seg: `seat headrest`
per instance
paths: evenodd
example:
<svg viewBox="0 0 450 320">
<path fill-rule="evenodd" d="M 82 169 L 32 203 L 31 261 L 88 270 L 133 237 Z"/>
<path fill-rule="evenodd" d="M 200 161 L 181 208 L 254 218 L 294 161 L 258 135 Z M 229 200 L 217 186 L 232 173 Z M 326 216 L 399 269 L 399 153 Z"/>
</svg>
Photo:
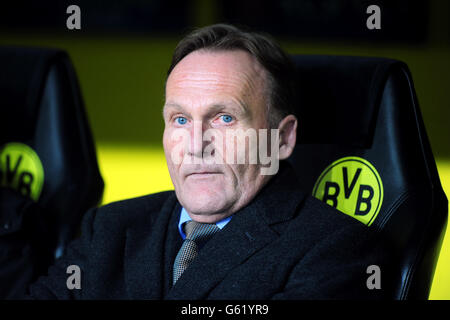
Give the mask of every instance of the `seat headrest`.
<svg viewBox="0 0 450 320">
<path fill-rule="evenodd" d="M 376 114 L 387 77 L 391 68 L 395 65 L 403 65 L 403 63 L 392 59 L 339 56 L 301 55 L 303 56 L 292 56 L 296 69 L 297 92 L 299 123 L 298 143 L 333 144 L 347 145 L 354 147 L 366 147 L 370 146 L 376 122 Z M 320 119 L 321 129 L 317 129 L 317 119 Z"/>
<path fill-rule="evenodd" d="M 15 132 L 22 136 L 17 138 L 25 138 L 31 136 L 34 131 L 38 109 L 50 67 L 57 59 L 67 58 L 67 54 L 63 51 L 54 49 L 30 48 L 2 47 L 0 51 L 0 61 L 2 68 L 0 75 L 1 109 L 3 121 L 8 121 L 8 125 L 0 125 L 0 139 L 7 136 L 6 130 L 10 131 L 11 125 L 12 120 L 16 128 L 21 128 Z"/>
</svg>

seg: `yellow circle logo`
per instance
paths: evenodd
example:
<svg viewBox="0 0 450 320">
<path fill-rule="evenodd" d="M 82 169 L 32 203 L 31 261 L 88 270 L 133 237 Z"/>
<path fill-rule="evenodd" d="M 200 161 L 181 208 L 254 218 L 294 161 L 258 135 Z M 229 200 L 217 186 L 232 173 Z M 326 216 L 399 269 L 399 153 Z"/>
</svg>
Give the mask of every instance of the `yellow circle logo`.
<svg viewBox="0 0 450 320">
<path fill-rule="evenodd" d="M 41 162 L 35 151 L 25 144 L 19 143 L 9 143 L 0 148 L 0 186 L 13 188 L 22 194 L 36 201 L 39 199 L 42 190 L 44 179 L 44 170 Z"/>
<path fill-rule="evenodd" d="M 313 196 L 343 212 L 370 226 L 375 219 L 379 212 L 383 201 L 383 185 L 380 176 L 374 166 L 366 160 L 358 157 L 345 157 L 335 161 L 324 170 L 316 182 L 313 189 Z"/>
</svg>

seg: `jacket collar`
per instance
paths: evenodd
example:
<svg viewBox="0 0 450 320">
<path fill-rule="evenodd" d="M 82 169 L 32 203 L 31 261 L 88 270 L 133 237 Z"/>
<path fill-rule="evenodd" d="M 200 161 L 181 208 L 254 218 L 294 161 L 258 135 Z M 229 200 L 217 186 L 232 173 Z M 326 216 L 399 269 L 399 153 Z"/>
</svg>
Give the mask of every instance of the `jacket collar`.
<svg viewBox="0 0 450 320">
<path fill-rule="evenodd" d="M 300 188 L 297 177 L 293 168 L 288 162 L 282 161 L 280 164 L 280 169 L 277 175 L 273 177 L 271 181 L 262 189 L 256 198 L 255 201 L 245 208 L 255 212 L 267 225 L 272 225 L 290 220 L 296 212 L 298 205 L 302 202 L 306 195 Z"/>
</svg>

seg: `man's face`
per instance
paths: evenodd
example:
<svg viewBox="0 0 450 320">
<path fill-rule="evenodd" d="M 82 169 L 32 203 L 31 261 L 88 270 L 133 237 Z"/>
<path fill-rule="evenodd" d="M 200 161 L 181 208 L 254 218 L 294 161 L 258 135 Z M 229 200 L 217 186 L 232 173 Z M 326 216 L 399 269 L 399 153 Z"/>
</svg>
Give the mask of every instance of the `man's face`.
<svg viewBox="0 0 450 320">
<path fill-rule="evenodd" d="M 244 51 L 194 51 L 181 60 L 172 71 L 166 82 L 166 99 L 163 113 L 165 124 L 163 143 L 168 167 L 178 200 L 189 213 L 193 219 L 199 222 L 212 223 L 220 220 L 234 213 L 249 203 L 268 180 L 270 176 L 260 175 L 260 164 L 250 164 L 246 160 L 244 164 L 228 163 L 226 157 L 227 149 L 226 144 L 219 148 L 220 139 L 205 142 L 203 136 L 207 130 L 214 129 L 226 137 L 227 130 L 241 129 L 245 131 L 250 128 L 257 129 L 267 128 L 266 99 L 265 87 L 266 75 L 265 71 L 251 55 Z M 204 152 L 207 147 L 212 155 L 223 158 L 222 164 L 206 162 Z M 189 139 L 182 140 L 174 138 L 174 133 L 181 129 L 188 134 Z M 174 154 L 183 160 L 174 162 Z M 248 149 L 249 142 L 244 147 Z"/>
</svg>

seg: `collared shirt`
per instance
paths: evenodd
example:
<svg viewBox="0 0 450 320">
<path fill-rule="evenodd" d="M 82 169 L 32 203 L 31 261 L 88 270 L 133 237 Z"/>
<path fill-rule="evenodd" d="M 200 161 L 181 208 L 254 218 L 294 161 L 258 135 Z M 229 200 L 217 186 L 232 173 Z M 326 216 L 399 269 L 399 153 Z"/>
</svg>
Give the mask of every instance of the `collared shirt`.
<svg viewBox="0 0 450 320">
<path fill-rule="evenodd" d="M 184 208 L 182 208 L 178 225 L 178 229 L 181 236 L 183 240 L 187 237 L 186 236 L 184 232 L 182 227 L 184 223 L 192 220 L 188 213 L 187 212 Z M 229 216 L 215 223 L 218 228 L 221 229 L 231 220 L 232 216 Z"/>
</svg>

